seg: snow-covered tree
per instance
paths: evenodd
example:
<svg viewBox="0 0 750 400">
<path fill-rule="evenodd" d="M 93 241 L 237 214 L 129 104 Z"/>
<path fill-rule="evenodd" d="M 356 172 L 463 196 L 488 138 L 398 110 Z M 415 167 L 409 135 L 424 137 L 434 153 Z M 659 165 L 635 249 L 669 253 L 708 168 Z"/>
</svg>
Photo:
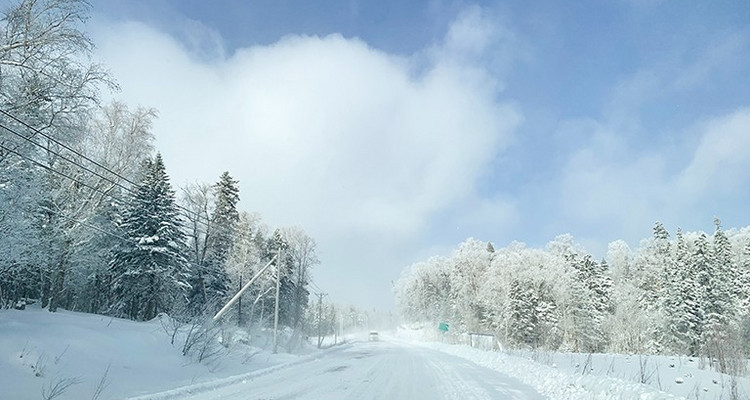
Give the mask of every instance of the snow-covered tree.
<svg viewBox="0 0 750 400">
<path fill-rule="evenodd" d="M 308 287 L 310 280 L 312 267 L 319 263 L 317 256 L 317 244 L 313 238 L 308 235 L 299 227 L 292 227 L 284 230 L 284 235 L 289 245 L 288 251 L 291 261 L 290 279 L 293 284 L 291 315 L 291 327 L 297 329 L 300 325 L 304 316 L 304 311 L 307 307 L 310 293 Z"/>
<path fill-rule="evenodd" d="M 98 102 L 99 88 L 112 84 L 103 67 L 91 61 L 94 45 L 80 28 L 87 17 L 88 3 L 81 0 L 24 0 L 7 4 L 4 8 L 0 28 L 0 121 L 3 125 L 3 133 L 0 137 L 0 162 L 20 156 L 36 162 L 25 164 L 23 173 L 35 176 L 39 191 L 32 200 L 37 212 L 24 214 L 24 219 L 36 219 L 38 246 L 33 251 L 44 256 L 37 260 L 42 303 L 53 312 L 66 295 L 66 279 L 70 273 L 71 261 L 81 237 L 81 224 L 75 221 L 86 220 L 103 196 L 59 174 L 64 173 L 71 177 L 82 177 L 79 158 L 73 151 L 88 132 L 85 121 Z M 18 208 L 28 207 L 17 203 Z"/>
<path fill-rule="evenodd" d="M 188 298 L 190 314 L 197 315 L 204 312 L 208 300 L 205 287 L 205 273 L 209 248 L 209 239 L 214 233 L 214 226 L 210 216 L 213 200 L 210 186 L 206 184 L 195 183 L 182 187 L 182 203 L 187 211 L 184 214 L 187 229 L 188 259 L 192 265 L 193 272 L 190 280 L 191 289 Z"/>
<path fill-rule="evenodd" d="M 263 236 L 266 228 L 261 223 L 259 215 L 241 211 L 234 240 L 227 258 L 227 273 L 231 284 L 232 292 L 239 291 L 244 285 L 261 267 L 261 249 L 258 245 L 257 236 Z M 255 306 L 260 299 L 261 294 L 271 287 L 272 277 L 267 273 L 256 280 L 255 284 L 239 300 L 237 307 L 237 320 L 240 326 L 249 320 L 244 316 L 249 312 L 251 318 L 254 314 Z M 249 304 L 242 305 L 245 299 L 251 300 Z"/>
<path fill-rule="evenodd" d="M 227 274 L 226 265 L 227 258 L 235 238 L 237 225 L 240 217 L 236 206 L 239 201 L 239 191 L 238 182 L 230 176 L 229 172 L 224 171 L 219 180 L 213 187 L 215 199 L 213 211 L 211 215 L 211 223 L 213 227 L 213 234 L 208 237 L 208 251 L 203 273 L 205 281 L 205 296 L 209 301 L 225 299 L 229 288 L 229 279 Z"/>
<path fill-rule="evenodd" d="M 700 348 L 703 314 L 699 297 L 700 289 L 697 284 L 695 272 L 692 268 L 690 252 L 687 241 L 679 227 L 676 232 L 675 255 L 675 262 L 674 266 L 667 275 L 667 290 L 664 297 L 664 304 L 667 328 L 669 339 L 668 347 L 675 353 L 697 356 Z"/>
<path fill-rule="evenodd" d="M 481 322 L 486 319 L 485 311 L 478 301 L 478 296 L 483 280 L 491 262 L 494 252 L 490 252 L 487 243 L 473 239 L 468 239 L 460 245 L 451 258 L 452 264 L 451 273 L 451 295 L 455 304 L 453 320 L 456 325 L 468 330 L 475 330 L 479 329 Z"/>
<path fill-rule="evenodd" d="M 120 226 L 127 240 L 119 244 L 115 250 L 109 268 L 112 278 L 113 302 L 111 310 L 114 314 L 138 320 L 146 320 L 154 318 L 159 312 L 170 312 L 176 305 L 184 304 L 189 287 L 190 275 L 189 264 L 185 256 L 186 248 L 181 218 L 175 200 L 175 193 L 170 184 L 162 158 L 158 153 L 154 160 L 146 163 L 144 176 L 123 212 Z"/>
<path fill-rule="evenodd" d="M 608 340 L 602 328 L 606 314 L 610 312 L 611 308 L 610 288 L 611 284 L 610 278 L 605 275 L 605 268 L 597 264 L 589 254 L 581 255 L 574 253 L 566 255 L 567 261 L 570 266 L 571 279 L 567 305 L 567 343 L 572 346 L 575 351 L 601 351 Z"/>
<path fill-rule="evenodd" d="M 658 353 L 708 356 L 717 361 L 720 369 L 729 368 L 742 350 L 749 352 L 750 318 L 747 314 L 748 290 L 750 279 L 750 240 L 747 229 L 723 231 L 717 220 L 713 242 L 702 232 L 683 233 L 679 228 L 673 241 L 661 223 L 655 225 L 652 237 L 641 242 L 641 246 L 633 251 L 622 240 L 611 243 L 605 260 L 597 262 L 568 235 L 559 235 L 543 249 L 531 249 L 516 241 L 503 248 L 482 246 L 482 242 L 470 239 L 461 244 L 449 257 L 434 257 L 410 266 L 394 284 L 398 310 L 406 322 L 423 322 L 436 327 L 435 321 L 451 322 L 451 329 L 460 332 L 477 329 L 493 332 L 504 345 L 580 351 L 611 351 L 629 353 Z"/>
<path fill-rule="evenodd" d="M 712 250 L 706 264 L 708 275 L 703 277 L 703 281 L 706 285 L 703 292 L 704 296 L 702 303 L 705 315 L 703 331 L 703 341 L 706 348 L 706 354 L 711 357 L 717 359 L 721 358 L 722 344 L 731 340 L 737 329 L 736 322 L 736 313 L 737 303 L 736 293 L 731 286 L 737 273 L 737 269 L 732 256 L 731 246 L 729 240 L 721 228 L 721 224 L 717 217 L 714 222 L 715 226 Z"/>
</svg>

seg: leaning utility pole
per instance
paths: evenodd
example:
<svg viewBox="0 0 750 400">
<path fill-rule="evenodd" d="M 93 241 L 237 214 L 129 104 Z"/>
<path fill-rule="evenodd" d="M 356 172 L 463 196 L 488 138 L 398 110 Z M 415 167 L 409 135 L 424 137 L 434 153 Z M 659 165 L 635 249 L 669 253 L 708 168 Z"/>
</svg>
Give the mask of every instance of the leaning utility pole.
<svg viewBox="0 0 750 400">
<path fill-rule="evenodd" d="M 272 258 L 262 269 L 258 271 L 232 299 L 212 318 L 214 322 L 218 321 L 221 316 L 228 311 L 231 306 L 236 303 L 240 299 L 242 295 L 261 274 L 272 265 L 275 259 L 276 258 Z"/>
<path fill-rule="evenodd" d="M 277 352 L 277 336 L 278 328 L 279 306 L 280 282 L 281 268 L 281 264 L 283 259 L 282 252 L 283 247 L 281 243 L 279 246 L 277 261 L 276 266 L 276 279 L 275 302 L 274 329 L 273 342 L 273 353 L 276 354 Z"/>
</svg>

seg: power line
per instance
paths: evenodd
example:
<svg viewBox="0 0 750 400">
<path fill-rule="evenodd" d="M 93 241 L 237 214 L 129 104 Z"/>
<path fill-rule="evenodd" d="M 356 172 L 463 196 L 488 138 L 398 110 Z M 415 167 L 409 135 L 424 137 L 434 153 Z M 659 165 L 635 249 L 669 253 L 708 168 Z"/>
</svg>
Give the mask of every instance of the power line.
<svg viewBox="0 0 750 400">
<path fill-rule="evenodd" d="M 92 189 L 97 192 L 116 199 L 122 201 L 113 195 L 105 193 L 87 184 L 58 171 L 54 170 L 43 164 L 37 161 L 24 156 L 13 149 L 8 148 L 4 144 L 0 143 L 0 145 L 3 149 L 12 153 L 43 168 L 59 174 L 67 178 Z M 128 240 L 123 237 L 103 230 L 95 226 L 74 218 L 65 215 L 57 211 L 44 207 L 45 211 L 53 213 L 61 217 L 88 227 L 103 233 L 123 240 Z"/>
<path fill-rule="evenodd" d="M 46 149 L 43 145 L 28 138 L 19 133 L 12 129 L 0 123 L 0 127 L 25 140 L 65 160 L 78 167 L 90 172 L 98 177 L 103 179 L 108 182 L 113 184 L 127 191 L 132 193 L 132 189 L 127 187 L 116 181 L 104 176 L 73 160 L 60 153 L 50 149 Z"/>
<path fill-rule="evenodd" d="M 74 182 L 90 189 L 98 193 L 119 201 L 124 202 L 122 199 L 112 194 L 104 192 L 97 188 L 88 184 L 60 171 L 58 171 L 42 163 L 24 155 L 0 143 L 0 147 L 7 151 L 12 153 L 23 159 L 28 161 L 44 169 L 57 174 L 66 178 Z"/>
<path fill-rule="evenodd" d="M 130 184 L 134 186 L 138 186 L 136 183 L 83 154 L 71 147 L 49 135 L 30 125 L 7 111 L 0 109 L 0 112 L 10 118 L 29 129 L 36 134 L 38 134 L 50 140 L 65 149 L 104 170 Z M 202 224 L 207 228 L 209 227 L 209 222 L 205 222 L 201 220 L 203 216 L 179 204 L 174 203 L 176 207 L 188 213 L 186 217 L 191 214 L 195 216 L 196 220 Z M 45 150 L 49 151 L 63 158 L 60 154 L 46 148 L 42 145 L 20 134 L 5 126 L 2 127 Z M 80 168 L 83 168 L 90 172 L 96 173 L 72 160 L 67 160 Z M 125 189 L 132 193 L 132 189 L 128 189 L 120 184 L 115 182 L 110 179 L 109 181 Z M 98 174 L 97 175 L 103 179 L 108 179 Z"/>
<path fill-rule="evenodd" d="M 53 213 L 59 216 L 69 220 L 76 223 L 86 226 L 99 232 L 116 238 L 125 241 L 129 241 L 129 240 L 120 235 L 112 233 L 88 223 L 74 218 L 69 217 L 61 213 L 51 209 L 45 207 L 44 210 L 47 212 Z"/>
<path fill-rule="evenodd" d="M 3 154 L 1 158 L 0 156 L 0 162 L 5 160 L 8 154 Z M 16 150 L 20 148 L 21 147 L 21 143 L 19 143 L 12 149 L 15 150 Z M 30 135 L 30 138 L 33 138 L 36 134 L 37 133 L 32 133 L 32 135 Z"/>
<path fill-rule="evenodd" d="M 4 110 L 0 109 L 0 113 L 1 113 L 12 119 L 25 127 L 29 129 L 36 134 L 42 135 L 44 137 L 52 141 L 62 147 L 85 159 L 95 165 L 125 181 L 132 185 L 137 186 L 137 184 L 131 181 L 127 178 L 115 172 L 95 161 L 82 154 L 64 143 L 47 134 L 32 126 L 27 123 Z"/>
<path fill-rule="evenodd" d="M 117 196 L 103 191 L 102 190 L 88 184 L 60 171 L 58 171 L 31 158 L 23 155 L 17 151 L 6 146 L 2 143 L 0 143 L 0 148 L 16 155 L 22 159 L 26 160 L 44 169 L 64 177 L 74 182 L 90 189 L 95 192 L 119 201 L 124 203 L 124 200 Z M 66 219 L 89 227 L 98 231 L 123 240 L 127 240 L 124 237 L 107 232 L 85 222 L 72 218 L 48 208 L 45 208 L 45 211 L 51 212 Z"/>
<path fill-rule="evenodd" d="M 309 280 L 309 282 L 310 286 L 317 292 L 322 293 L 323 291 L 312 279 L 311 277 Z"/>
<path fill-rule="evenodd" d="M 78 156 L 130 184 L 134 186 L 138 186 L 136 183 L 79 152 L 62 142 L 32 126 L 4 110 L 0 109 L 0 113 L 5 115 L 34 132 L 34 134 L 38 134 L 48 139 Z M 133 194 L 133 189 L 125 186 L 118 182 L 106 177 L 71 159 L 66 157 L 58 152 L 48 149 L 41 144 L 32 140 L 29 138 L 4 125 L 0 124 L 1 127 L 19 137 L 40 148 L 58 156 L 76 166 L 82 168 L 111 183 L 114 184 L 127 191 Z M 189 219 L 191 215 L 195 217 L 196 222 L 200 223 L 208 229 L 211 223 L 202 221 L 203 216 L 179 204 L 175 203 L 176 207 L 183 211 L 183 215 Z M 3 147 L 7 150 L 19 155 L 14 149 L 10 149 Z"/>
</svg>

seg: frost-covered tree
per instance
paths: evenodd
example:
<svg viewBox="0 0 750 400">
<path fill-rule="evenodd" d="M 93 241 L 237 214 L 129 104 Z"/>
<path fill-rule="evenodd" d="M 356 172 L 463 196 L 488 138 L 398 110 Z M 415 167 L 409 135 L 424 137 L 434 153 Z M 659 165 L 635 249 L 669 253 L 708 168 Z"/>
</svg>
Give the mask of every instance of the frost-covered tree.
<svg viewBox="0 0 750 400">
<path fill-rule="evenodd" d="M 451 295 L 455 304 L 453 320 L 458 324 L 470 330 L 475 330 L 479 328 L 482 321 L 486 319 L 485 311 L 478 301 L 478 295 L 486 272 L 490 265 L 494 252 L 490 252 L 487 243 L 473 239 L 468 239 L 460 245 L 451 258 L 453 264 L 451 270 Z"/>
<path fill-rule="evenodd" d="M 612 242 L 604 260 L 597 262 L 567 235 L 558 236 L 543 249 L 531 249 L 515 241 L 506 247 L 489 249 L 470 238 L 448 257 L 436 257 L 410 266 L 394 284 L 398 309 L 405 322 L 418 322 L 425 326 L 436 326 L 438 321 L 451 323 L 451 330 L 460 333 L 475 329 L 491 332 L 505 345 L 523 347 L 542 347 L 554 350 L 681 354 L 712 357 L 723 371 L 729 368 L 732 360 L 742 357 L 740 349 L 749 352 L 750 318 L 747 314 L 748 285 L 742 283 L 750 281 L 750 229 L 723 231 L 718 221 L 712 242 L 704 232 L 685 233 L 678 229 L 673 241 L 662 224 L 656 223 L 652 237 L 641 242 L 641 246 L 633 251 L 622 241 Z"/>
<path fill-rule="evenodd" d="M 9 158 L 0 162 L 0 308 L 10 307 L 24 297 L 34 297 L 38 296 L 39 270 L 36 266 L 45 261 L 43 254 L 37 251 L 41 246 L 38 227 L 35 223 L 40 219 L 35 202 L 38 197 L 40 185 L 35 176 L 28 172 L 33 168 L 24 160 L 16 158 Z"/>
<path fill-rule="evenodd" d="M 210 186 L 206 184 L 194 183 L 182 188 L 182 203 L 185 209 L 185 224 L 187 229 L 188 259 L 192 265 L 193 272 L 190 280 L 191 289 L 188 296 L 189 312 L 194 315 L 204 313 L 207 301 L 205 285 L 205 272 L 209 248 L 209 239 L 214 233 L 214 226 L 210 216 L 213 200 Z"/>
<path fill-rule="evenodd" d="M 190 275 L 189 264 L 185 256 L 186 252 L 185 238 L 182 229 L 182 221 L 176 205 L 175 193 L 170 184 L 162 158 L 158 153 L 154 160 L 146 163 L 143 178 L 124 210 L 120 226 L 126 240 L 119 244 L 113 253 L 109 268 L 112 278 L 113 303 L 110 310 L 113 314 L 137 320 L 148 320 L 154 318 L 159 312 L 169 312 L 177 305 L 184 304 L 189 287 Z"/>
<path fill-rule="evenodd" d="M 568 300 L 567 314 L 568 318 L 568 341 L 576 351 L 601 351 L 608 340 L 602 328 L 606 314 L 611 311 L 611 302 L 610 293 L 611 281 L 609 277 L 605 275 L 606 268 L 598 264 L 587 254 L 582 256 L 573 252 L 566 257 L 569 264 L 572 277 Z"/>
<path fill-rule="evenodd" d="M 744 246 L 744 249 L 738 270 L 735 285 L 739 289 L 738 298 L 738 312 L 741 317 L 745 317 L 750 315 L 750 240 L 748 240 Z"/>
<path fill-rule="evenodd" d="M 227 258 L 227 272 L 233 291 L 239 291 L 244 285 L 261 267 L 261 249 L 258 245 L 257 236 L 262 236 L 266 228 L 261 224 L 260 217 L 256 214 L 250 214 L 246 212 L 241 212 L 233 243 Z M 245 315 L 249 312 L 250 317 L 254 315 L 255 306 L 260 299 L 259 295 L 266 291 L 271 285 L 272 280 L 269 273 L 259 277 L 253 286 L 239 300 L 237 307 L 237 322 L 241 325 L 247 322 Z M 246 299 L 250 300 L 250 304 L 243 304 Z"/>
<path fill-rule="evenodd" d="M 58 174 L 61 172 L 73 177 L 82 177 L 81 168 L 75 164 L 80 158 L 72 152 L 87 134 L 86 124 L 87 118 L 98 103 L 98 93 L 102 85 L 112 87 L 111 81 L 101 66 L 92 62 L 93 44 L 80 28 L 86 19 L 89 6 L 87 2 L 75 0 L 25 0 L 4 5 L 0 31 L 0 117 L 3 133 L 0 137 L 0 163 L 19 156 L 36 161 L 28 164 L 16 172 L 34 176 L 40 190 L 32 200 L 36 212 L 24 214 L 24 219 L 37 219 L 32 224 L 37 227 L 38 246 L 29 250 L 45 255 L 37 260 L 40 295 L 43 305 L 54 311 L 67 295 L 65 281 L 70 272 L 71 261 L 82 236 L 80 220 L 85 219 L 96 209 L 96 203 L 103 198 L 95 191 L 86 189 Z"/>
<path fill-rule="evenodd" d="M 697 274 L 692 268 L 690 251 L 686 240 L 679 227 L 676 232 L 675 253 L 675 262 L 674 266 L 667 275 L 667 290 L 664 297 L 664 304 L 667 328 L 669 339 L 668 347 L 675 353 L 697 356 L 700 349 L 702 327 L 704 318 L 699 296 L 700 290 L 696 280 Z"/>
<path fill-rule="evenodd" d="M 509 340 L 516 345 L 528 346 L 535 348 L 549 344 L 552 333 L 558 321 L 557 306 L 550 285 L 541 279 L 528 279 L 524 280 L 515 280 L 511 282 L 508 294 L 509 322 Z"/>
<path fill-rule="evenodd" d="M 674 263 L 672 257 L 669 234 L 661 223 L 657 222 L 653 229 L 653 237 L 649 240 L 644 242 L 634 263 L 633 276 L 633 282 L 640 291 L 638 306 L 644 317 L 644 321 L 647 325 L 644 345 L 644 351 L 651 353 L 658 353 L 662 351 L 665 345 L 666 338 L 665 333 L 663 298 L 666 290 L 665 284 L 668 273 L 673 267 Z"/>
<path fill-rule="evenodd" d="M 304 310 L 307 308 L 310 294 L 308 287 L 311 275 L 311 269 L 319 263 L 317 255 L 317 244 L 313 238 L 308 235 L 299 227 L 292 227 L 284 230 L 284 235 L 287 239 L 289 246 L 288 251 L 291 263 L 290 279 L 293 284 L 291 315 L 291 327 L 295 329 L 299 328 L 304 316 Z"/>
<path fill-rule="evenodd" d="M 211 223 L 213 227 L 213 234 L 208 237 L 208 251 L 203 273 L 205 281 L 205 296 L 209 301 L 222 300 L 226 297 L 229 289 L 229 279 L 227 273 L 227 258 L 235 239 L 237 226 L 240 218 L 237 206 L 239 199 L 239 192 L 238 181 L 232 178 L 226 170 L 220 177 L 219 181 L 213 186 L 215 200 L 214 207 L 211 217 Z"/>
<path fill-rule="evenodd" d="M 705 342 L 705 329 L 707 325 L 706 318 L 708 312 L 706 307 L 709 300 L 709 288 L 711 284 L 711 277 L 713 262 L 708 240 L 705 233 L 701 233 L 695 243 L 695 248 L 689 260 L 689 268 L 690 272 L 695 278 L 695 289 L 697 301 L 697 314 L 702 316 L 699 329 L 700 339 L 699 345 L 702 347 Z"/>
<path fill-rule="evenodd" d="M 736 331 L 736 293 L 731 286 L 737 273 L 737 269 L 732 258 L 731 246 L 729 240 L 721 228 L 721 224 L 717 217 L 714 222 L 715 228 L 712 250 L 706 264 L 707 274 L 703 281 L 706 285 L 704 290 L 703 309 L 705 315 L 703 332 L 703 341 L 706 346 L 706 352 L 708 356 L 717 359 L 721 358 L 722 343 L 729 341 Z"/>
</svg>

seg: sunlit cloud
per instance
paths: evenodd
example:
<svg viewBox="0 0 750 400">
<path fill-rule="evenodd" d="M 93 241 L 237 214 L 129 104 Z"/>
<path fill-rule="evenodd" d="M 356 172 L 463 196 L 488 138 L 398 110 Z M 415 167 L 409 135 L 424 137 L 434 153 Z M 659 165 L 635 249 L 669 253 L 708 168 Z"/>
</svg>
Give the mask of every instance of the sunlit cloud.
<svg viewBox="0 0 750 400">
<path fill-rule="evenodd" d="M 176 185 L 192 181 L 214 181 L 223 170 L 229 170 L 240 182 L 243 208 L 259 212 L 270 225 L 300 225 L 320 241 L 323 264 L 318 275 L 325 279 L 355 268 L 361 272 L 361 284 L 351 284 L 352 293 L 373 287 L 367 271 L 389 269 L 395 277 L 408 260 L 381 254 L 402 241 L 418 241 L 433 216 L 462 204 L 475 202 L 477 179 L 496 156 L 506 148 L 515 129 L 522 121 L 521 111 L 513 103 L 499 100 L 500 80 L 481 66 L 484 50 L 499 31 L 477 8 L 458 18 L 442 44 L 410 57 L 395 56 L 371 47 L 359 39 L 332 35 L 322 37 L 288 36 L 271 45 L 240 49 L 225 58 L 214 32 L 207 31 L 205 38 L 192 36 L 188 44 L 139 22 L 96 21 L 95 34 L 99 56 L 107 63 L 124 88 L 120 96 L 133 103 L 156 107 L 161 115 L 154 127 L 158 146 Z M 483 202 L 472 213 L 489 213 L 492 220 L 498 220 L 498 209 L 512 221 L 512 205 Z M 374 288 L 385 298 L 391 297 L 387 286 Z"/>
</svg>

